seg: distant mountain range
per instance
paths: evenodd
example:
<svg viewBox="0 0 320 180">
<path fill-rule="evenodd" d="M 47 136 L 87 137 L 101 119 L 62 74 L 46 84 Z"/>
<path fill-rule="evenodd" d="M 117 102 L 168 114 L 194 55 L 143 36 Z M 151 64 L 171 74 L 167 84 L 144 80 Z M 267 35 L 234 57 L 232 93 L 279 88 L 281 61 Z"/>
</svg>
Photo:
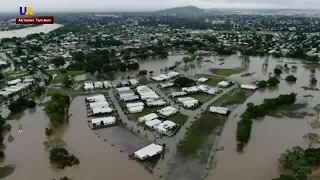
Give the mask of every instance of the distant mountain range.
<svg viewBox="0 0 320 180">
<path fill-rule="evenodd" d="M 183 7 L 178 7 L 172 8 L 156 11 L 155 12 L 155 13 L 164 14 L 173 14 L 182 15 L 186 15 L 191 14 L 189 15 L 196 14 L 201 14 L 205 12 L 205 10 L 194 6 L 185 6 Z"/>
</svg>

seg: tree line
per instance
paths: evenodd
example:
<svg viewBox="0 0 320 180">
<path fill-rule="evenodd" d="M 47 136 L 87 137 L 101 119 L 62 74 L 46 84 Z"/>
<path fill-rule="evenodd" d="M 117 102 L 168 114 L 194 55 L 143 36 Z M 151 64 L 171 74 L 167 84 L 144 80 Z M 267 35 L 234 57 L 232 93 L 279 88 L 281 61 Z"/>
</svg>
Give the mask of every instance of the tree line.
<svg viewBox="0 0 320 180">
<path fill-rule="evenodd" d="M 241 116 L 242 119 L 237 123 L 236 137 L 238 142 L 237 147 L 238 147 L 238 151 L 242 151 L 244 147 L 248 142 L 250 138 L 252 125 L 252 119 L 265 116 L 270 111 L 274 110 L 280 107 L 278 106 L 285 105 L 294 104 L 296 100 L 296 95 L 298 94 L 292 93 L 288 94 L 284 94 L 280 95 L 276 98 L 264 99 L 263 103 L 259 105 L 255 105 L 252 103 L 248 103 L 245 111 Z"/>
</svg>

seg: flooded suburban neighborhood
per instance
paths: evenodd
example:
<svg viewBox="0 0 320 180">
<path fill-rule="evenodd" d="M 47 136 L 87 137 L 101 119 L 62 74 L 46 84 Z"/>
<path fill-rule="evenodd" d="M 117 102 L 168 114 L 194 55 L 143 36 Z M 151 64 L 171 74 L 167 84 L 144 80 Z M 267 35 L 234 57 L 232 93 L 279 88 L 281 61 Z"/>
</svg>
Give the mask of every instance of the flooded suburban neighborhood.
<svg viewBox="0 0 320 180">
<path fill-rule="evenodd" d="M 174 16 L 168 15 L 154 16 L 125 14 L 121 15 L 57 15 L 57 23 L 21 28 L 10 21 L 3 21 L 0 26 L 7 31 L 0 31 L 0 98 L 1 108 L 0 128 L 3 139 L 0 151 L 0 178 L 7 180 L 32 179 L 81 180 L 88 179 L 199 180 L 285 180 L 320 179 L 320 135 L 320 103 L 319 90 L 320 68 L 319 34 L 315 33 L 317 27 L 309 19 L 278 16 L 290 30 L 276 30 L 278 26 L 270 27 L 260 23 L 264 30 L 251 31 L 252 26 L 246 16 L 232 13 L 217 16 L 201 10 L 197 20 L 184 15 Z M 307 23 L 313 30 L 300 30 L 308 33 L 297 33 L 292 27 L 298 27 L 296 21 Z M 240 21 L 241 26 L 233 25 L 231 30 L 227 30 L 229 16 Z M 279 22 L 261 15 L 262 21 Z M 248 15 L 255 23 L 260 21 L 255 15 Z M 178 24 L 183 20 L 188 24 Z"/>
</svg>

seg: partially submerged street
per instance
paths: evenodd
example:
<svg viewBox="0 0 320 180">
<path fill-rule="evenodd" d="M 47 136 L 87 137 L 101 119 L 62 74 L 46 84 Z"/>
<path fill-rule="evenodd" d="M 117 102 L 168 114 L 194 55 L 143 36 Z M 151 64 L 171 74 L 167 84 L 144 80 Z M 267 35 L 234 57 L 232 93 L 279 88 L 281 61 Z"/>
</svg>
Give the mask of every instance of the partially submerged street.
<svg viewBox="0 0 320 180">
<path fill-rule="evenodd" d="M 318 48 L 308 51 L 283 48 L 299 42 L 290 39 L 290 44 L 283 45 L 281 50 L 269 36 L 283 42 L 288 36 L 307 37 L 291 32 L 286 35 L 262 34 L 253 33 L 256 38 L 269 39 L 269 48 L 259 47 L 238 43 L 230 37 L 232 32 L 214 32 L 207 30 L 188 30 L 183 27 L 176 29 L 168 25 L 158 25 L 154 28 L 133 23 L 127 28 L 137 30 L 140 38 L 122 35 L 127 32 L 108 29 L 99 23 L 93 23 L 94 30 L 78 31 L 68 24 L 50 32 L 28 35 L 22 34 L 20 39 L 8 37 L 1 40 L 2 80 L 3 87 L 0 92 L 1 108 L 0 128 L 4 138 L 0 158 L 3 159 L 0 177 L 8 180 L 27 179 L 59 179 L 65 177 L 77 180 L 82 179 L 135 179 L 152 180 L 156 179 L 171 180 L 232 180 L 236 179 L 255 180 L 284 180 L 287 176 L 293 180 L 309 178 L 315 180 L 320 178 L 319 119 L 320 107 L 319 86 L 317 81 L 320 77 Z M 129 25 L 125 14 L 122 18 L 111 18 L 112 22 Z M 103 32 L 114 32 L 113 36 L 96 34 L 97 29 Z M 247 34 L 239 37 L 246 41 L 250 40 L 251 36 Z M 145 38 L 145 33 L 151 31 L 156 35 Z M 178 42 L 169 36 L 182 37 Z M 149 21 L 151 17 L 142 16 L 137 22 L 145 18 Z M 30 53 L 34 53 L 32 61 L 24 60 L 30 58 Z M 57 43 L 55 36 L 62 38 Z M 86 22 L 80 17 L 80 24 Z M 157 27 L 163 34 L 157 34 Z M 308 34 L 316 39 L 318 35 Z M 80 42 L 85 39 L 90 39 L 85 43 Z M 30 28 L 46 28 L 40 26 Z M 235 42 L 232 46 L 227 44 Z"/>
</svg>

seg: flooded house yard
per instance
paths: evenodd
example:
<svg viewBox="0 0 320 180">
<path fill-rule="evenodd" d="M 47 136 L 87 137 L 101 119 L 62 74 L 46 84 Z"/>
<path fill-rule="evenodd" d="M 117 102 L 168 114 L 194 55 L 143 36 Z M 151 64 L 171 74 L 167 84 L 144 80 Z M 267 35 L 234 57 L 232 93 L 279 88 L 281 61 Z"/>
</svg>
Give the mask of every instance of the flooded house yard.
<svg viewBox="0 0 320 180">
<path fill-rule="evenodd" d="M 76 96 L 70 104 L 69 111 L 70 116 L 68 124 L 56 130 L 52 136 L 66 140 L 68 150 L 79 157 L 81 163 L 77 166 L 67 168 L 63 170 L 57 170 L 50 165 L 48 154 L 42 143 L 47 140 L 44 130 L 49 125 L 49 120 L 44 111 L 44 106 L 38 106 L 34 109 L 25 111 L 25 115 L 19 120 L 6 121 L 12 125 L 12 130 L 6 135 L 4 140 L 6 156 L 1 166 L 12 164 L 15 172 L 5 178 L 9 180 L 24 179 L 38 179 L 59 178 L 66 176 L 72 179 L 138 179 L 151 180 L 155 178 L 185 180 L 205 179 L 209 180 L 220 179 L 229 180 L 233 179 L 262 180 L 269 180 L 278 176 L 283 170 L 279 165 L 278 160 L 281 153 L 295 146 L 306 148 L 308 144 L 301 138 L 307 133 L 312 132 L 319 133 L 319 129 L 315 129 L 311 127 L 312 122 L 317 119 L 318 112 L 314 107 L 320 104 L 318 83 L 312 87 L 309 83 L 311 73 L 310 68 L 306 67 L 298 60 L 269 57 L 268 66 L 263 66 L 267 57 L 251 57 L 244 72 L 242 68 L 244 64 L 238 56 L 224 57 L 223 63 L 216 57 L 205 57 L 201 63 L 195 62 L 196 68 L 183 71 L 183 63 L 177 69 L 183 75 L 197 79 L 204 77 L 210 79 L 202 84 L 216 87 L 221 78 L 241 84 L 251 85 L 260 80 L 268 80 L 269 76 L 273 75 L 275 66 L 287 64 L 290 69 L 284 70 L 280 77 L 280 84 L 275 87 L 269 87 L 252 92 L 240 89 L 237 85 L 227 88 L 221 88 L 223 92 L 214 94 L 198 93 L 186 95 L 201 101 L 201 105 L 196 109 L 186 109 L 176 102 L 177 98 L 171 98 L 170 93 L 181 91 L 181 88 L 162 88 L 154 81 L 147 85 L 167 104 L 153 107 L 146 107 L 140 112 L 130 113 L 127 103 L 133 104 L 142 101 L 121 102 L 115 89 L 110 89 L 97 94 L 93 92 L 85 96 Z M 237 124 L 248 102 L 260 105 L 265 98 L 274 98 L 281 94 L 287 94 L 293 92 L 299 94 L 295 105 L 280 107 L 263 118 L 254 120 L 250 140 L 242 153 L 237 153 L 236 130 Z M 172 137 L 166 136 L 140 122 L 139 118 L 155 112 L 168 106 L 176 108 L 177 113 L 161 119 L 174 122 L 181 127 Z M 165 145 L 164 153 L 142 165 L 133 160 L 128 155 L 152 143 Z M 103 93 L 112 112 L 88 117 L 87 112 L 93 113 L 84 99 L 90 96 Z M 162 74 L 165 68 L 173 65 L 177 61 L 181 61 L 183 56 L 173 56 L 166 60 L 148 60 L 140 62 L 140 69 L 154 71 L 153 75 Z M 114 116 L 118 122 L 114 125 L 92 130 L 88 126 L 88 122 L 93 118 Z M 231 112 L 226 116 L 213 114 L 208 111 L 210 106 L 216 106 L 227 107 Z M 297 77 L 296 83 L 289 83 L 284 80 L 287 75 L 293 75 Z M 315 68 L 315 78 L 320 79 L 319 70 Z M 146 172 L 145 167 L 151 170 L 153 174 Z M 128 72 L 120 74 L 128 77 Z M 37 162 L 31 166 L 29 162 Z M 230 68 L 234 70 L 221 70 Z"/>
</svg>

